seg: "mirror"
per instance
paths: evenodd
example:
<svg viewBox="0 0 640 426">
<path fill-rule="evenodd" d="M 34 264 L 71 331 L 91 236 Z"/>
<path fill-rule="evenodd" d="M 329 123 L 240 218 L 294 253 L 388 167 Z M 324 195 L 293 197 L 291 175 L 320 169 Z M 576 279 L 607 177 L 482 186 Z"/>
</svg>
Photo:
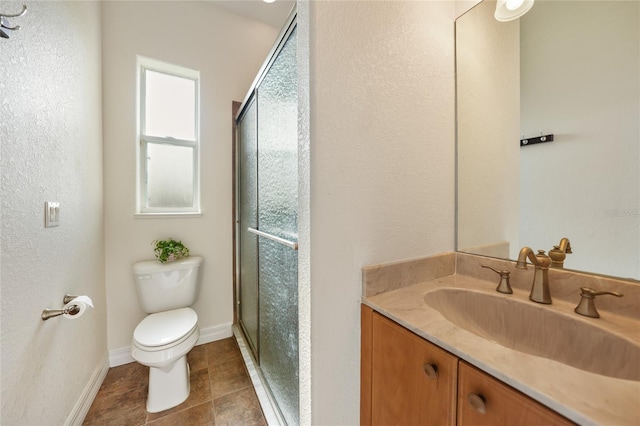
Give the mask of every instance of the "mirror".
<svg viewBox="0 0 640 426">
<path fill-rule="evenodd" d="M 485 0 L 456 20 L 457 159 L 457 250 L 514 260 L 522 246 L 549 251 L 565 237 L 569 239 L 572 253 L 565 256 L 564 268 L 640 280 L 640 2 L 618 1 L 537 1 L 527 14 L 515 21 L 499 22 L 494 19 L 495 1 Z M 533 141 L 541 135 L 553 135 L 553 141 L 520 146 L 520 138 Z"/>
</svg>

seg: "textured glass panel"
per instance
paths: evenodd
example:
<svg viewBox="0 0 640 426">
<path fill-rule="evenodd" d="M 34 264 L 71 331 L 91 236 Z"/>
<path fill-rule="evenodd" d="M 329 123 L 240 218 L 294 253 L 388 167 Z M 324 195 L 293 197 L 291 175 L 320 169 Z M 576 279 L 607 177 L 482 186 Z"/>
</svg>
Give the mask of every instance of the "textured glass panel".
<svg viewBox="0 0 640 426">
<path fill-rule="evenodd" d="M 297 252 L 286 246 L 264 238 L 260 238 L 259 247 L 260 282 L 259 286 L 260 298 L 260 368 L 287 424 L 292 425 L 299 425 L 298 370 L 298 309 Z"/>
<path fill-rule="evenodd" d="M 147 172 L 147 207 L 168 207 L 173 208 L 192 207 L 194 203 L 194 171 L 193 167 L 194 151 L 193 147 L 150 143 L 146 144 L 147 150 L 146 168 Z"/>
<path fill-rule="evenodd" d="M 196 84 L 194 80 L 153 71 L 145 70 L 145 125 L 144 134 L 148 136 L 169 137 L 186 140 L 195 140 Z"/>
<path fill-rule="evenodd" d="M 253 101 L 238 126 L 238 156 L 239 178 L 238 194 L 239 210 L 240 275 L 239 280 L 239 292 L 240 300 L 239 319 L 256 357 L 258 349 L 258 302 L 257 251 L 257 236 L 247 231 L 247 227 L 257 228 L 257 128 L 256 105 Z"/>
<path fill-rule="evenodd" d="M 258 104 L 259 118 L 258 123 L 259 145 L 259 225 L 261 230 L 288 239 L 297 240 L 297 104 L 296 39 L 296 32 L 294 31 L 277 57 L 258 89 Z"/>
<path fill-rule="evenodd" d="M 290 240 L 297 241 L 297 102 L 296 35 L 294 30 L 258 88 L 258 221 L 260 230 Z M 298 366 L 298 324 L 297 251 L 283 245 L 261 237 L 259 243 L 259 286 L 260 302 L 259 317 L 260 367 L 284 418 L 289 425 L 299 425 Z"/>
</svg>

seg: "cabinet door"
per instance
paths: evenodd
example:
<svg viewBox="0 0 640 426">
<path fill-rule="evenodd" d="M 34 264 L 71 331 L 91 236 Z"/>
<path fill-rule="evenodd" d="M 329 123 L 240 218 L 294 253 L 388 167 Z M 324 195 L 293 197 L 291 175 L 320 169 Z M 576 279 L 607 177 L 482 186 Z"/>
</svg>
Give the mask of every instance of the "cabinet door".
<svg viewBox="0 0 640 426">
<path fill-rule="evenodd" d="M 374 313 L 372 320 L 373 324 L 372 335 L 372 372 L 371 395 L 372 425 L 396 425 L 408 426 L 413 425 L 431 425 L 438 426 L 455 425 L 455 414 L 457 371 L 457 358 L 379 314 Z"/>
<path fill-rule="evenodd" d="M 535 426 L 573 425 L 573 423 L 556 413 L 516 390 L 481 371 L 461 360 L 459 366 L 458 401 L 458 426 L 504 425 Z"/>
</svg>

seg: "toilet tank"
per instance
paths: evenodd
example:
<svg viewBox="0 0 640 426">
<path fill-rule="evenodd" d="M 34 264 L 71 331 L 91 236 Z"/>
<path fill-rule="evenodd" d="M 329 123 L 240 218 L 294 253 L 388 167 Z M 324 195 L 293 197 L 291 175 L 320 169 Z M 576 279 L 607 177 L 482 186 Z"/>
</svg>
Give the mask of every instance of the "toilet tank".
<svg viewBox="0 0 640 426">
<path fill-rule="evenodd" d="M 134 279 L 140 305 L 145 312 L 153 313 L 186 307 L 193 305 L 199 296 L 200 285 L 199 270 L 203 260 L 201 256 L 191 256 L 174 261 L 165 263 L 154 260 L 137 262 L 133 266 Z"/>
</svg>

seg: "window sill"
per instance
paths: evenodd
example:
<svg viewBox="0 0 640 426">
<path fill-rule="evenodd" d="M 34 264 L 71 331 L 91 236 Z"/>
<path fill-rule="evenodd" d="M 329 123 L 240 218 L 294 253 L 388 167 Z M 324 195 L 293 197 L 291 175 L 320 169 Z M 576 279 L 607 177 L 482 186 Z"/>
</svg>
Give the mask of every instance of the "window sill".
<svg viewBox="0 0 640 426">
<path fill-rule="evenodd" d="M 202 212 L 190 212 L 186 213 L 174 212 L 169 213 L 134 213 L 134 219 L 161 219 L 184 218 L 200 218 L 203 216 Z"/>
</svg>

